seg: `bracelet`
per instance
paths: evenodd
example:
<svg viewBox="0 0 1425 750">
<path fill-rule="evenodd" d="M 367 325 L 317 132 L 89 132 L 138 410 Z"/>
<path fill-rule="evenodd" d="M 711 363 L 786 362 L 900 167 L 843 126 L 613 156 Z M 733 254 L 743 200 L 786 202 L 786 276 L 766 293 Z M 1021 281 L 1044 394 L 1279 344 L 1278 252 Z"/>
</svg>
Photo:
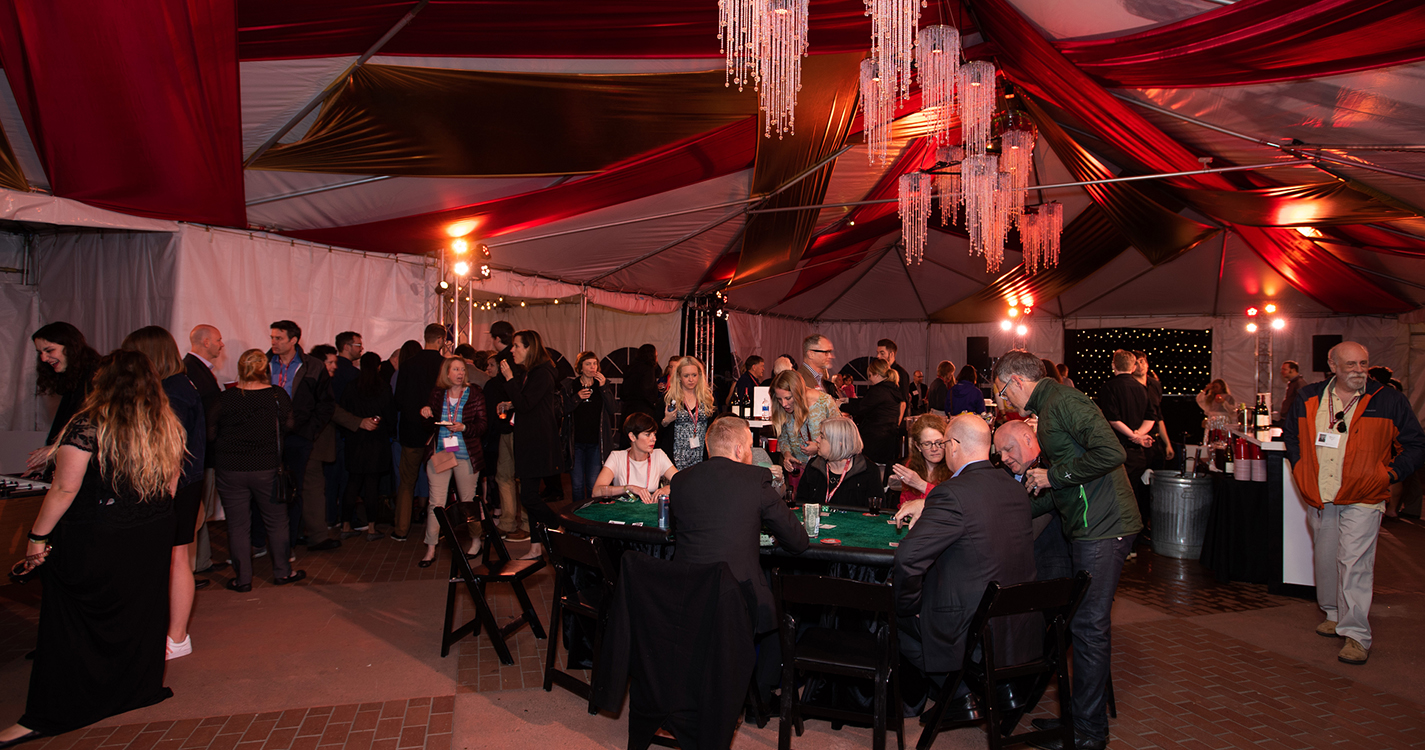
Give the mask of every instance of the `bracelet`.
<svg viewBox="0 0 1425 750">
<path fill-rule="evenodd" d="M 27 535 L 29 541 L 35 543 L 42 543 L 47 542 L 50 538 L 50 534 L 42 535 L 38 535 L 31 531 Z"/>
</svg>

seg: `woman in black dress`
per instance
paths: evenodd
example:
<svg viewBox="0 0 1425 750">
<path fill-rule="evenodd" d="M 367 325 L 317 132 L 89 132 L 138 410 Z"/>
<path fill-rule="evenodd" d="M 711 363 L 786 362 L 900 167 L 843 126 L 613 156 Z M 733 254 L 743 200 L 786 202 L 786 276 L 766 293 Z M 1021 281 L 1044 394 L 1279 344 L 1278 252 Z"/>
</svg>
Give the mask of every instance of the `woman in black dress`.
<svg viewBox="0 0 1425 750">
<path fill-rule="evenodd" d="M 102 359 L 94 377 L 92 393 L 62 432 L 51 454 L 55 462 L 55 478 L 30 532 L 25 568 L 39 566 L 43 586 L 38 636 L 25 713 L 17 723 L 0 732 L 0 742 L 11 743 L 71 731 L 116 714 L 162 701 L 173 694 L 163 684 L 168 608 L 168 577 L 174 533 L 173 496 L 182 473 L 185 431 L 170 409 L 153 365 L 142 353 L 119 350 Z"/>
<path fill-rule="evenodd" d="M 864 442 L 864 455 L 872 462 L 888 467 L 897 462 L 900 457 L 901 424 L 906 410 L 905 396 L 897 381 L 898 375 L 884 359 L 874 358 L 869 363 L 867 371 L 871 385 L 862 397 L 851 400 L 840 409 L 853 417 Z"/>
<path fill-rule="evenodd" d="M 520 501 L 530 519 L 547 528 L 558 528 L 559 518 L 546 504 L 540 492 L 544 478 L 561 473 L 563 453 L 559 433 L 562 408 L 557 371 L 537 332 L 525 329 L 514 334 L 510 352 L 520 367 L 512 369 L 507 359 L 500 362 L 501 372 L 510 383 L 507 394 L 515 414 L 514 427 L 514 453 L 515 475 L 520 481 Z M 539 542 L 533 542 L 526 558 L 533 559 L 542 555 L 543 549 Z"/>
<path fill-rule="evenodd" d="M 154 366 L 172 410 L 186 433 L 186 450 L 182 473 L 174 499 L 175 529 L 170 568 L 170 595 L 169 628 L 166 654 L 169 660 L 192 654 L 192 645 L 188 629 L 196 589 L 193 568 L 196 557 L 196 535 L 199 512 L 203 497 L 203 472 L 206 443 L 206 419 L 200 395 L 188 376 L 176 342 L 167 330 L 158 326 L 148 326 L 130 333 L 121 344 L 121 349 L 143 353 Z"/>
<path fill-rule="evenodd" d="M 37 374 L 37 389 L 40 394 L 60 396 L 60 401 L 43 448 L 30 452 L 27 463 L 29 472 L 44 470 L 50 459 L 52 446 L 69 420 L 77 413 L 89 392 L 95 369 L 100 358 L 99 354 L 88 345 L 83 334 L 74 326 L 63 321 L 44 325 L 31 336 L 38 355 Z"/>
</svg>

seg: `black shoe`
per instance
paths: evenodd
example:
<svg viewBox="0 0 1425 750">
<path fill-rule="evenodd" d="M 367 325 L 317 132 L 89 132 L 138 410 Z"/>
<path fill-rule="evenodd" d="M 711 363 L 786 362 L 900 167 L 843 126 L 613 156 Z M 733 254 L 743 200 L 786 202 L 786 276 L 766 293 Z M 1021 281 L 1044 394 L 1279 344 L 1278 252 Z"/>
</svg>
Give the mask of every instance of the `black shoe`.
<svg viewBox="0 0 1425 750">
<path fill-rule="evenodd" d="M 409 535 L 398 534 L 393 531 L 389 536 L 390 539 L 394 541 L 401 542 L 407 541 Z"/>
<path fill-rule="evenodd" d="M 197 579 L 195 582 L 195 590 L 200 590 L 205 588 L 211 584 L 211 579 Z"/>
<path fill-rule="evenodd" d="M 952 724 L 976 721 L 982 718 L 971 695 L 967 694 L 950 700 L 945 709 L 941 722 L 942 726 Z M 922 721 L 929 713 L 931 709 L 922 714 Z"/>
<path fill-rule="evenodd" d="M 5 741 L 0 741 L 0 750 L 18 745 L 44 736 L 43 734 L 36 730 L 32 730 L 26 734 L 14 739 Z"/>
<path fill-rule="evenodd" d="M 236 579 L 230 579 L 225 586 L 229 590 L 241 593 L 250 593 L 252 588 L 250 584 L 241 584 L 237 583 Z"/>
<path fill-rule="evenodd" d="M 336 549 L 341 547 L 341 541 L 334 539 L 328 539 L 317 543 L 313 544 L 307 546 L 308 551 L 327 551 Z"/>
<path fill-rule="evenodd" d="M 276 585 L 285 585 L 297 582 L 303 580 L 308 576 L 305 570 L 296 570 L 288 576 L 284 578 L 279 578 L 275 579 Z"/>
<path fill-rule="evenodd" d="M 423 559 L 418 562 L 418 567 L 423 568 L 427 568 L 434 564 L 435 558 L 429 559 Z"/>
<path fill-rule="evenodd" d="M 228 566 L 228 563 L 224 562 L 212 562 L 210 565 L 200 570 L 193 571 L 195 575 L 200 575 L 210 573 L 219 570 Z"/>
<path fill-rule="evenodd" d="M 1076 733 L 1071 747 L 1075 750 L 1105 750 L 1107 743 L 1106 739 L 1100 739 L 1092 740 Z M 1060 750 L 1064 745 L 1058 737 L 1033 741 L 1027 744 L 1042 750 Z M 1061 725 L 1058 719 L 1033 719 L 1031 723 L 1035 730 L 1046 731 L 1058 729 Z"/>
</svg>

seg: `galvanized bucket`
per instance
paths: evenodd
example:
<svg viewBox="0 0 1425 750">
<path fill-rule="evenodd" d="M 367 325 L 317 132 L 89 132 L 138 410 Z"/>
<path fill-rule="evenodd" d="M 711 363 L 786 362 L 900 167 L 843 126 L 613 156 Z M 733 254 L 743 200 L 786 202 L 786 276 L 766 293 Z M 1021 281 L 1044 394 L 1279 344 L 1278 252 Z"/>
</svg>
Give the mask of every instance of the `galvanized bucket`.
<svg viewBox="0 0 1425 750">
<path fill-rule="evenodd" d="M 1199 559 L 1207 527 L 1212 499 L 1212 479 L 1207 476 L 1182 475 L 1179 471 L 1154 471 L 1152 479 L 1152 546 L 1155 554 L 1182 559 Z"/>
</svg>

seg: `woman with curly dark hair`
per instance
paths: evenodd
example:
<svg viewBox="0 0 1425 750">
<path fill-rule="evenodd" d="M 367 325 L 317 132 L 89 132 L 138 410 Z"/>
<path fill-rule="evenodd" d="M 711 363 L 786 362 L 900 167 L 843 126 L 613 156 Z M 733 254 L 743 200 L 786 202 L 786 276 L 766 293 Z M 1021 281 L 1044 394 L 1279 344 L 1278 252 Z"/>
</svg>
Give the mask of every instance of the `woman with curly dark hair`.
<svg viewBox="0 0 1425 750">
<path fill-rule="evenodd" d="M 142 352 L 118 350 L 99 361 L 91 392 L 49 452 L 55 464 L 55 477 L 30 531 L 23 572 L 39 567 L 43 584 L 37 642 L 25 712 L 16 724 L 0 731 L 0 742 L 9 744 L 77 729 L 113 715 L 162 701 L 173 694 L 163 685 L 171 555 L 175 532 L 173 496 L 183 471 L 186 434 L 167 399 L 156 369 Z"/>
<path fill-rule="evenodd" d="M 37 374 L 37 390 L 40 395 L 55 395 L 61 398 L 44 447 L 32 452 L 27 459 L 28 470 L 34 472 L 42 469 L 49 460 L 50 451 L 48 447 L 55 443 L 64 427 L 78 411 L 89 391 L 100 356 L 87 342 L 83 334 L 74 326 L 65 322 L 54 322 L 41 327 L 31 336 L 38 355 Z"/>
</svg>

